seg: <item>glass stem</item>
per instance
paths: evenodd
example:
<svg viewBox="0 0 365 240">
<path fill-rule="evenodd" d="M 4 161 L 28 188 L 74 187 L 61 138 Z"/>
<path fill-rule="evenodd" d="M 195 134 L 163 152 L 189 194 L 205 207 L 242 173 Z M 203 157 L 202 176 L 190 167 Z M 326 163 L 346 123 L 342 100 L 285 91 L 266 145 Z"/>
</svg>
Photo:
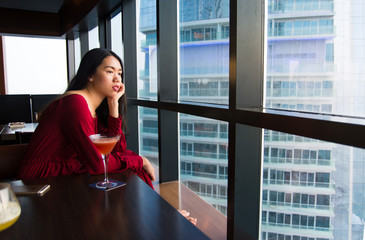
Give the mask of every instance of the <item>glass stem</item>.
<svg viewBox="0 0 365 240">
<path fill-rule="evenodd" d="M 103 153 L 102 155 L 104 164 L 105 174 L 105 178 L 104 180 L 106 184 L 109 184 L 108 173 L 108 166 L 109 154 L 104 155 Z"/>
</svg>

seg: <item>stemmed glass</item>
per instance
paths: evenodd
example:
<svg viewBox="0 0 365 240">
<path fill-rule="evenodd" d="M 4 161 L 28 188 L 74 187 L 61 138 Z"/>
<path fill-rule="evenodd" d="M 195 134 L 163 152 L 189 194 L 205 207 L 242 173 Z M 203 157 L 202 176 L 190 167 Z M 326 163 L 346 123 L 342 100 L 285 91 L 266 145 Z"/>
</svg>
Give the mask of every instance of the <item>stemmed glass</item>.
<svg viewBox="0 0 365 240">
<path fill-rule="evenodd" d="M 21 209 L 18 201 L 9 183 L 0 183 L 0 231 L 1 231 L 9 227 L 15 223 L 19 217 L 21 212 Z"/>
<path fill-rule="evenodd" d="M 96 184 L 96 187 L 100 188 L 107 189 L 115 187 L 118 183 L 109 180 L 108 175 L 108 167 L 109 155 L 113 149 L 120 138 L 120 134 L 93 134 L 95 135 L 90 135 L 89 137 L 93 143 L 100 153 L 103 159 L 105 174 L 105 180 L 101 181 Z"/>
</svg>

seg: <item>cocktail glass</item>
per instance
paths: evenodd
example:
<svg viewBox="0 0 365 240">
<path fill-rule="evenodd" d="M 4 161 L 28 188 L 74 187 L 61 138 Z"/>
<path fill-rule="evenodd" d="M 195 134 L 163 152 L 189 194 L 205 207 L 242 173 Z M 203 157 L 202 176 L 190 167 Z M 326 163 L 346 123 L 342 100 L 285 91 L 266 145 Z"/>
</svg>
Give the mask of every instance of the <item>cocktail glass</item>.
<svg viewBox="0 0 365 240">
<path fill-rule="evenodd" d="M 9 183 L 0 183 L 0 231 L 6 229 L 15 223 L 19 217 L 21 212 L 21 209 L 18 201 Z"/>
<path fill-rule="evenodd" d="M 90 136 L 89 136 L 91 140 L 100 153 L 102 157 L 104 165 L 105 176 L 104 180 L 97 183 L 96 187 L 100 188 L 107 189 L 115 187 L 118 183 L 109 180 L 108 175 L 108 167 L 109 155 L 113 149 L 120 138 L 120 134 L 95 134 Z"/>
</svg>

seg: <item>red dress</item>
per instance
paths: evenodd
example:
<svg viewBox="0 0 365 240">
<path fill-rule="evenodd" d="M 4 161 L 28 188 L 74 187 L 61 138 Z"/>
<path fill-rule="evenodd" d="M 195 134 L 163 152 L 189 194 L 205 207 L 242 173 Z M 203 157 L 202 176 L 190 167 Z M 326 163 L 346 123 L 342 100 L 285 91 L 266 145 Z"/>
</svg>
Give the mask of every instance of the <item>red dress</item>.
<svg viewBox="0 0 365 240">
<path fill-rule="evenodd" d="M 121 137 L 110 155 L 109 159 L 108 172 L 115 173 L 130 169 L 133 171 L 151 187 L 153 188 L 149 176 L 143 168 L 143 161 L 141 157 L 135 153 L 126 149 L 126 140 L 121 128 L 122 118 L 114 118 L 109 115 L 107 131 L 91 114 L 86 101 L 83 96 L 77 94 L 73 94 L 54 101 L 44 113 L 40 122 L 36 130 L 33 135 L 27 151 L 22 162 L 18 175 L 19 179 L 24 179 L 45 178 L 51 176 L 86 173 L 95 174 L 104 174 L 104 169 L 103 162 L 100 154 L 89 138 L 90 135 L 106 131 L 112 133 L 119 133 Z"/>
</svg>

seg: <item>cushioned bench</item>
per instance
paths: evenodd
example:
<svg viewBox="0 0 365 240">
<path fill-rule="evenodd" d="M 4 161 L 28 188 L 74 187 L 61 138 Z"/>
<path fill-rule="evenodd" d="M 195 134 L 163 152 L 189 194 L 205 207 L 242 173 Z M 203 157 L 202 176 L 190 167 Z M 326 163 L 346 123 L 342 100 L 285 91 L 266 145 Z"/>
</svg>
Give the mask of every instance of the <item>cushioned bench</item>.
<svg viewBox="0 0 365 240">
<path fill-rule="evenodd" d="M 226 239 L 227 231 L 227 218 L 221 213 L 202 199 L 196 194 L 178 181 L 169 182 L 160 184 L 154 186 L 156 191 L 168 202 L 175 208 L 178 210 L 185 210 L 189 212 L 191 217 L 197 218 L 197 227 L 211 239 L 218 239 L 216 240 Z"/>
</svg>

